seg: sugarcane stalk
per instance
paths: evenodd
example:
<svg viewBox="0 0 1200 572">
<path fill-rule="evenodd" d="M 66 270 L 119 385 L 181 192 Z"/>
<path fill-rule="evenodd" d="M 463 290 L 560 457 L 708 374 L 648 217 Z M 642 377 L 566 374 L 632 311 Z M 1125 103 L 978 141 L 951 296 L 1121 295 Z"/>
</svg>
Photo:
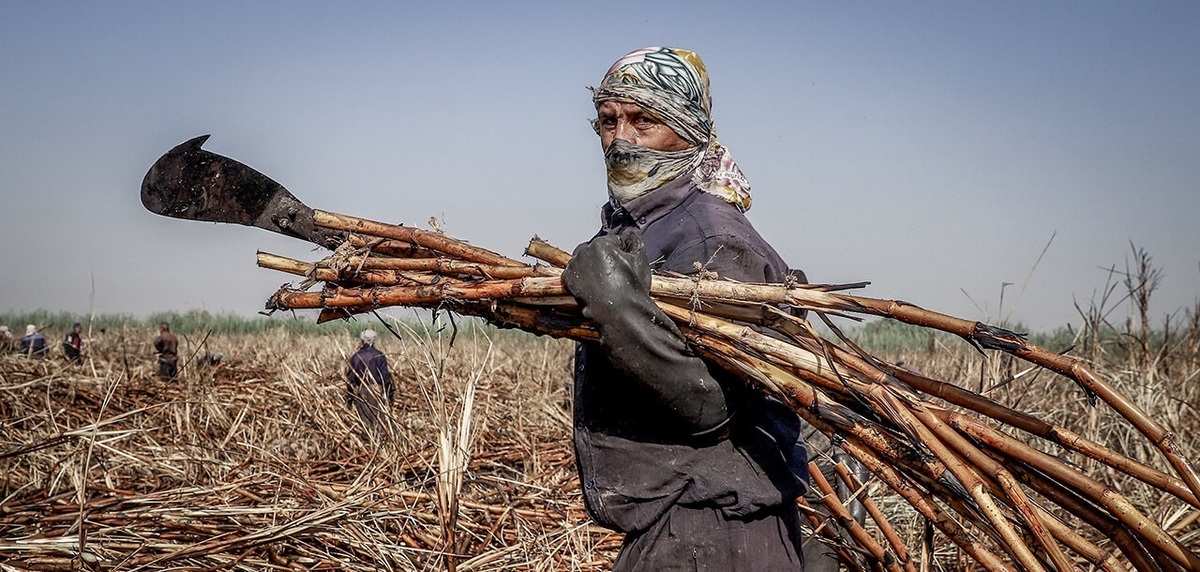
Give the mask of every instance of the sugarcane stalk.
<svg viewBox="0 0 1200 572">
<path fill-rule="evenodd" d="M 1088 477 L 1067 467 L 1055 458 L 1040 452 L 972 418 L 931 406 L 924 406 L 922 410 L 928 410 L 934 416 L 970 436 L 1002 451 L 1008 459 L 1031 461 L 1038 470 L 1071 484 L 1075 489 L 1085 492 L 1089 498 L 1105 506 L 1114 514 L 1126 516 L 1121 520 L 1133 530 L 1147 531 L 1151 543 L 1176 559 L 1189 555 L 1194 559 L 1193 555 L 1180 546 L 1176 540 L 1139 512 L 1121 495 Z M 987 466 L 982 467 L 984 474 L 993 475 L 1004 474 L 1004 466 L 987 460 Z M 842 362 L 855 365 L 853 356 L 838 356 L 844 358 Z M 862 362 L 856 370 L 867 369 Z M 1049 519 L 1043 517 L 1041 522 L 1046 523 Z"/>
<path fill-rule="evenodd" d="M 894 420 L 945 465 L 966 490 L 976 506 L 1003 540 L 1002 545 L 1025 569 L 1036 572 L 1045 570 L 1038 558 L 1021 538 L 991 494 L 979 473 L 971 468 L 967 459 L 954 451 L 937 435 L 922 423 L 913 412 L 890 393 L 879 391 L 874 395 L 889 405 Z M 1051 550 L 1044 538 L 1044 530 L 1032 529 L 1033 524 L 1026 519 L 1025 523 L 1047 550 Z M 1060 570 L 1070 570 L 1059 566 Z M 1013 496 L 1010 500 L 1017 501 Z"/>
<path fill-rule="evenodd" d="M 728 284 L 718 288 L 708 287 L 714 283 L 701 280 L 689 281 L 657 277 L 652 292 L 684 297 L 690 292 L 697 296 L 731 300 L 785 303 L 794 302 L 794 306 L 818 310 L 826 308 L 859 312 L 892 318 L 910 324 L 942 330 L 959 336 L 978 346 L 1001 350 L 1051 370 L 1077 382 L 1088 391 L 1098 396 L 1139 430 L 1166 458 L 1195 498 L 1200 498 L 1200 478 L 1178 447 L 1174 436 L 1123 395 L 1099 378 L 1077 359 L 1053 353 L 1027 343 L 1018 336 L 983 324 L 942 314 L 899 301 L 890 301 L 818 291 L 801 287 L 788 288 L 781 285 Z"/>
<path fill-rule="evenodd" d="M 436 306 L 445 301 L 490 299 L 494 300 L 517 297 L 534 297 L 552 295 L 563 292 L 559 278 L 533 277 L 513 280 L 500 280 L 471 284 L 449 280 L 426 286 L 396 286 L 365 288 L 335 287 L 332 291 L 314 292 L 298 292 L 281 289 L 272 299 L 272 309 L 312 309 L 326 307 L 335 307 Z"/>
<path fill-rule="evenodd" d="M 553 246 L 547 242 L 535 236 L 531 240 L 526 249 L 525 254 L 548 263 L 558 268 L 565 268 L 572 256 L 565 251 Z"/>
<path fill-rule="evenodd" d="M 1027 414 L 1002 405 L 964 388 L 913 373 L 886 363 L 875 363 L 881 368 L 907 385 L 922 392 L 977 412 L 1003 423 L 1035 435 L 1064 448 L 1081 454 L 1170 494 L 1195 507 L 1200 508 L 1200 502 L 1181 480 L 1095 442 L 1064 427 L 1052 424 Z"/>
<path fill-rule="evenodd" d="M 1056 504 L 1068 513 L 1074 515 L 1108 537 L 1136 564 L 1140 560 L 1145 561 L 1148 557 L 1140 539 L 1128 533 L 1132 528 L 1127 527 L 1101 512 L 1094 505 L 1082 500 L 1085 495 L 1045 476 L 1041 472 L 1029 470 L 1019 457 L 1006 457 L 1007 466 L 1023 482 Z M 1124 571 L 1125 567 L 1118 564 L 1111 553 L 1100 548 L 1083 538 L 1058 518 L 1034 503 L 1034 508 L 1053 535 L 1085 559 L 1105 570 Z M 1176 565 L 1158 552 L 1154 552 L 1155 560 L 1164 560 L 1171 564 L 1165 569 L 1174 569 Z M 1162 571 L 1161 567 L 1155 566 L 1146 570 Z M 1000 494 L 997 488 L 995 494 Z"/>
<path fill-rule="evenodd" d="M 863 506 L 888 544 L 889 548 L 906 571 L 915 571 L 906 546 L 901 539 L 890 522 L 870 496 L 858 493 L 865 492 L 865 485 L 860 483 L 845 463 L 838 462 L 834 467 L 840 479 L 845 483 L 849 490 L 857 491 L 854 496 Z"/>
<path fill-rule="evenodd" d="M 365 249 L 380 255 L 402 258 L 434 258 L 439 256 L 437 252 L 410 242 L 399 240 L 393 240 L 348 233 L 347 240 L 354 248 Z"/>
<path fill-rule="evenodd" d="M 257 265 L 260 267 L 280 271 L 291 274 L 304 277 L 312 277 L 322 280 L 337 279 L 336 273 L 328 272 L 319 277 L 313 276 L 316 265 L 309 263 L 261 251 L 258 251 L 256 255 Z"/>
<path fill-rule="evenodd" d="M 1200 571 L 1200 558 L 1181 545 L 1178 541 L 1145 516 L 1124 497 L 1107 486 L 1080 472 L 1071 470 L 1052 456 L 1037 450 L 968 417 L 951 412 L 945 412 L 940 415 L 957 429 L 999 451 L 1009 458 L 1026 463 L 1037 470 L 1055 479 L 1061 484 L 1103 506 L 1126 527 L 1180 564 Z"/>
<path fill-rule="evenodd" d="M 804 287 L 724 283 L 718 288 L 711 281 L 656 277 L 651 293 L 687 297 L 688 293 L 704 298 L 752 301 L 766 303 L 791 303 L 796 306 L 820 311 L 825 308 L 863 313 L 887 317 L 915 325 L 942 330 L 960 336 L 978 346 L 1000 350 L 1049 369 L 1077 382 L 1088 391 L 1098 396 L 1142 433 L 1164 456 L 1191 493 L 1193 498 L 1200 498 L 1200 477 L 1180 450 L 1173 435 L 1151 418 L 1139 407 L 1094 374 L 1078 359 L 1053 353 L 1028 343 L 1014 334 L 976 322 L 945 315 L 902 302 L 881 300 L 820 291 Z"/>
<path fill-rule="evenodd" d="M 1073 568 L 1059 545 L 1046 529 L 1045 525 L 1021 486 L 1004 466 L 985 454 L 930 412 L 931 407 L 923 403 L 916 403 L 909 409 L 917 420 L 964 459 L 969 460 L 976 474 L 988 475 L 989 480 L 995 482 L 1008 500 L 1008 504 L 1023 518 L 1026 528 L 1034 537 L 1058 570 L 1069 570 Z"/>
<path fill-rule="evenodd" d="M 340 271 L 260 251 L 257 255 L 257 265 L 261 267 L 275 270 L 295 275 L 328 282 L 351 281 L 358 284 L 369 285 L 394 285 L 404 281 L 408 278 L 393 271 L 367 270 L 352 273 Z"/>
<path fill-rule="evenodd" d="M 1129 399 L 1097 376 L 1078 359 L 1054 353 L 1027 343 L 1019 336 L 983 324 L 949 316 L 901 302 L 846 296 L 868 309 L 869 313 L 893 318 L 903 322 L 925 327 L 930 327 L 958 335 L 979 346 L 1004 351 L 1027 361 L 1047 368 L 1077 382 L 1088 391 L 1097 396 L 1139 430 L 1164 456 L 1195 497 L 1200 498 L 1200 477 L 1179 448 L 1174 436 Z"/>
<path fill-rule="evenodd" d="M 902 567 L 902 562 L 871 537 L 867 532 L 854 518 L 839 500 L 834 489 L 824 476 L 815 462 L 809 461 L 809 468 L 810 479 L 823 494 L 821 500 L 839 526 L 848 532 L 855 542 L 886 569 L 895 572 L 903 570 L 913 571 L 911 565 Z"/>
<path fill-rule="evenodd" d="M 386 223 L 319 210 L 314 210 L 313 221 L 316 226 L 407 242 L 471 262 L 500 266 L 525 266 L 521 262 L 513 260 L 486 249 L 470 245 L 440 233 Z"/>
<path fill-rule="evenodd" d="M 869 363 L 859 356 L 827 343 L 838 362 L 853 368 L 879 384 L 888 381 L 884 371 L 907 384 L 927 394 L 939 397 L 1040 437 L 1065 448 L 1085 455 L 1197 507 L 1198 501 L 1180 480 L 1087 439 L 1065 428 L 1047 423 L 1024 413 L 1016 411 L 962 388 L 915 374 L 889 364 L 873 361 Z"/>
<path fill-rule="evenodd" d="M 542 275 L 537 267 L 525 266 L 498 266 L 467 262 L 446 258 L 402 258 L 363 256 L 350 256 L 343 259 L 327 258 L 315 265 L 319 268 L 328 268 L 343 272 L 350 270 L 357 272 L 364 270 L 382 270 L 432 272 L 440 274 L 477 276 L 489 279 L 512 279 Z"/>
<path fill-rule="evenodd" d="M 872 397 L 867 401 L 876 404 L 878 411 L 886 417 L 897 421 L 912 434 L 916 432 L 920 441 L 930 448 L 937 457 L 965 487 L 1009 544 L 1017 542 L 1015 532 L 1008 526 L 999 509 L 979 486 L 980 480 L 975 472 L 965 466 L 961 460 L 947 449 L 928 431 L 924 431 L 908 406 L 900 402 L 880 385 L 871 385 L 857 388 L 863 395 Z M 767 355 L 783 355 L 800 356 L 808 359 L 789 359 L 790 365 L 802 367 L 809 366 L 808 371 L 817 373 L 830 371 L 830 367 L 814 354 L 800 355 L 795 347 L 780 343 L 743 326 L 723 324 L 714 319 L 695 314 L 689 318 L 708 331 L 720 331 L 729 339 L 747 344 L 755 350 Z M 1047 552 L 1052 554 L 1057 548 L 1033 516 L 1027 500 L 1019 488 L 1009 481 L 1004 488 L 1015 504 L 1022 507 L 1032 533 L 1042 541 Z M 1024 559 L 1027 566 L 1035 560 L 1023 545 L 1018 545 L 1012 555 Z M 681 319 L 681 310 L 660 306 L 677 320 Z M 930 474 L 936 476 L 939 472 L 937 467 L 929 466 Z M 1064 556 L 1056 559 L 1060 570 L 1065 562 Z M 920 403 L 913 403 L 912 408 L 920 408 Z M 850 382 L 849 378 L 842 377 L 842 382 Z M 956 434 L 941 437 L 953 438 Z M 855 427 L 859 432 L 865 428 Z"/>
<path fill-rule="evenodd" d="M 840 439 L 841 447 L 924 516 L 952 542 L 963 550 L 990 572 L 1017 572 L 1014 568 L 978 542 L 958 523 L 928 499 L 925 491 L 915 487 L 911 481 L 892 467 L 899 465 L 896 456 L 885 462 L 876 453 L 885 447 L 864 445 L 860 438 L 860 433 L 843 433 L 845 426 L 832 424 L 826 417 L 816 415 L 813 411 L 817 407 L 800 407 L 795 410 L 807 421 L 823 433 L 834 436 L 843 435 Z M 791 374 L 772 363 L 737 350 L 732 343 L 722 338 L 712 337 L 695 347 L 701 354 L 763 387 L 785 387 L 785 402 L 795 403 L 795 397 L 806 398 L 805 384 L 796 384 Z M 824 415 L 829 415 L 832 407 L 819 407 Z"/>
<path fill-rule="evenodd" d="M 1078 493 L 1030 469 L 1022 463 L 1017 462 L 1010 465 L 1014 475 L 1040 494 L 1111 540 L 1137 571 L 1161 572 L 1162 568 L 1155 563 L 1141 541 L 1133 535 L 1127 527 L 1082 498 Z M 1047 517 L 1047 521 L 1056 532 L 1056 536 L 1062 539 L 1076 552 L 1093 564 L 1107 571 L 1127 572 L 1128 567 L 1119 562 L 1113 553 L 1102 549 L 1082 537 L 1069 526 L 1057 518 Z"/>
<path fill-rule="evenodd" d="M 810 505 L 804 497 L 799 497 L 796 501 L 800 508 L 802 516 L 807 519 L 813 531 L 812 536 L 804 542 L 823 542 L 837 553 L 839 562 L 852 572 L 865 572 L 861 564 L 854 556 L 846 542 L 837 534 L 832 519 L 827 519 Z M 812 537 L 821 537 L 822 541 Z"/>
<path fill-rule="evenodd" d="M 988 518 L 991 525 L 1001 536 L 1003 545 L 1010 547 L 1010 553 L 1031 570 L 1040 570 L 1037 560 L 1007 522 L 1000 508 L 992 501 L 976 471 L 944 445 L 930 431 L 925 429 L 914 413 L 907 406 L 885 391 L 883 386 L 875 385 L 858 388 L 861 393 L 873 397 L 868 401 L 878 404 L 878 410 L 888 418 L 900 421 L 902 426 L 917 437 L 916 441 L 924 444 L 959 481 Z M 1059 570 L 1070 570 L 1069 564 L 1059 548 L 1041 525 L 1020 488 L 1009 478 L 1003 488 L 1013 504 L 1021 507 L 1028 529 L 1040 542 L 1047 553 L 1059 552 L 1058 558 L 1052 556 Z M 707 316 L 695 315 L 689 318 L 699 326 L 710 331 L 722 331 L 722 335 L 732 340 L 748 344 L 757 351 L 777 355 L 785 352 L 772 350 L 771 346 L 777 342 L 742 326 L 721 324 Z M 814 354 L 811 360 L 792 360 L 794 365 L 819 364 L 807 370 L 811 372 L 829 371 L 827 366 L 820 365 L 822 360 Z M 877 434 L 873 437 L 863 433 L 864 427 L 853 427 L 854 435 L 872 440 L 887 439 Z M 776 379 L 772 390 L 786 394 L 789 383 Z M 959 449 L 970 448 L 956 433 L 942 434 L 942 438 L 958 439 Z M 933 479 L 937 479 L 941 468 L 926 463 L 926 469 Z M 677 320 L 685 317 L 679 314 L 683 310 L 660 306 Z M 895 446 L 877 445 L 876 450 L 894 450 Z M 703 346 L 712 345 L 711 341 L 706 339 L 697 344 Z M 988 467 L 988 474 L 996 474 L 997 467 Z M 812 409 L 821 409 L 808 404 L 801 403 Z M 912 407 L 919 410 L 920 403 L 914 403 Z M 1004 478 L 1005 474 L 1001 469 L 999 477 Z M 975 457 L 980 455 L 976 450 Z"/>
</svg>

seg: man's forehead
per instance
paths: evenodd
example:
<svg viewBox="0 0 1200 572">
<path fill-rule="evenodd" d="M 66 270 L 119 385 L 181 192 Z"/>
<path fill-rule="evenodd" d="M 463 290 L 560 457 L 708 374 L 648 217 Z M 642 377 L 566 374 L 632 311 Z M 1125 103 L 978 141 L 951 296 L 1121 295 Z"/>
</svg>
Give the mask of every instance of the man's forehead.
<svg viewBox="0 0 1200 572">
<path fill-rule="evenodd" d="M 633 102 L 616 101 L 610 100 L 601 103 L 597 105 L 597 111 L 602 114 L 625 113 L 644 113 L 648 111 L 638 104 Z"/>
</svg>

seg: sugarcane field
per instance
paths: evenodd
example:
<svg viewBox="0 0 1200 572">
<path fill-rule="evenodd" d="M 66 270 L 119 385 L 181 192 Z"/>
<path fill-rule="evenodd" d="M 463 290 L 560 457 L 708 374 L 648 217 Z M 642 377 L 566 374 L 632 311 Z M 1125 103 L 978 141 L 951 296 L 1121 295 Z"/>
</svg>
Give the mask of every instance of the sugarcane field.
<svg viewBox="0 0 1200 572">
<path fill-rule="evenodd" d="M 1200 572 L 1200 7 L 1200 3 L 630 2 L 355 2 L 0 2 L 0 396 L 0 572 Z"/>
<path fill-rule="evenodd" d="M 572 342 L 597 336 L 557 281 L 568 254 L 535 238 L 526 253 L 539 262 L 523 263 L 431 231 L 316 211 L 316 224 L 348 232 L 333 254 L 306 262 L 259 252 L 259 264 L 300 279 L 265 297 L 276 313 L 255 331 L 241 333 L 202 318 L 179 330 L 180 369 L 175 379 L 160 379 L 153 360 L 154 322 L 90 330 L 83 358 L 0 356 L 2 498 L 0 509 L 0 566 L 5 570 L 607 570 L 622 536 L 589 521 L 582 503 L 570 439 Z M 854 285 L 756 285 L 656 274 L 651 292 L 699 353 L 788 404 L 867 467 L 866 479 L 838 471 L 853 497 L 843 504 L 819 470 L 811 471 L 826 507 L 802 506 L 810 541 L 831 543 L 845 570 L 1196 570 L 1200 548 L 1195 452 L 1200 449 L 1200 316 L 1195 311 L 1161 332 L 1129 320 L 1123 330 L 1107 323 L 1105 302 L 1081 309 L 1087 326 L 1034 344 L 1019 333 L 902 303 L 855 296 Z M 377 328 L 395 380 L 396 395 L 369 423 L 346 405 L 344 368 L 356 345 L 355 330 Z M 1151 296 L 1135 275 L 1124 283 L 1132 295 Z M 855 520 L 845 506 L 860 501 L 869 516 Z M 806 319 L 778 309 L 784 305 L 808 310 Z M 861 327 L 847 317 L 883 317 Z"/>
</svg>

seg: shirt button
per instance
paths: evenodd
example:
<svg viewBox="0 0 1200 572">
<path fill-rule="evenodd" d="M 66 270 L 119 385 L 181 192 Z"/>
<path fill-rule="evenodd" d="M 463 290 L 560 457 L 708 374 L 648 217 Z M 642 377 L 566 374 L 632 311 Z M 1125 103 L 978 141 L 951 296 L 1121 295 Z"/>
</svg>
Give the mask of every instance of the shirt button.
<svg viewBox="0 0 1200 572">
<path fill-rule="evenodd" d="M 638 218 L 637 223 L 640 225 L 644 225 L 646 222 L 646 220 L 644 216 Z"/>
</svg>

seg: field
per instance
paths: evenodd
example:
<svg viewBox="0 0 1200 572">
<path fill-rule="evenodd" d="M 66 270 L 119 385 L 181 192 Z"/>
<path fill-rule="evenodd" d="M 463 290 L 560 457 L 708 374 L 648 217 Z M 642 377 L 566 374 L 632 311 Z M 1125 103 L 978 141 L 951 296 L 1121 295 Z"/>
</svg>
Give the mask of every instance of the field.
<svg viewBox="0 0 1200 572">
<path fill-rule="evenodd" d="M 434 329 L 394 322 L 401 339 L 376 326 L 398 382 L 391 435 L 370 437 L 344 401 L 344 366 L 358 341 L 345 326 L 215 333 L 199 324 L 181 332 L 181 376 L 172 382 L 157 379 L 151 341 L 155 332 L 145 325 L 112 326 L 92 335 L 82 364 L 0 356 L 0 568 L 7 570 L 606 570 L 622 538 L 589 523 L 582 509 L 570 443 L 571 342 L 465 324 Z M 1072 382 L 1000 355 L 983 355 L 956 340 L 879 323 L 861 333 L 911 339 L 901 344 L 876 343 L 880 355 L 976 390 L 1035 415 L 1072 428 L 1155 466 L 1164 466 L 1156 452 L 1129 435 L 1103 406 L 1094 407 Z M 1194 461 L 1200 449 L 1200 333 L 1188 320 L 1164 332 L 1100 329 L 1045 338 L 1041 343 L 1083 357 L 1153 417 L 1173 430 Z M 1120 480 L 1118 490 L 1193 550 L 1200 549 L 1199 512 L 1153 489 Z M 876 483 L 870 491 L 917 555 L 924 526 Z M 935 538 L 927 558 L 932 569 L 961 570 L 972 568 L 948 543 Z M 225 356 L 217 367 L 196 365 L 206 351 Z"/>
</svg>

